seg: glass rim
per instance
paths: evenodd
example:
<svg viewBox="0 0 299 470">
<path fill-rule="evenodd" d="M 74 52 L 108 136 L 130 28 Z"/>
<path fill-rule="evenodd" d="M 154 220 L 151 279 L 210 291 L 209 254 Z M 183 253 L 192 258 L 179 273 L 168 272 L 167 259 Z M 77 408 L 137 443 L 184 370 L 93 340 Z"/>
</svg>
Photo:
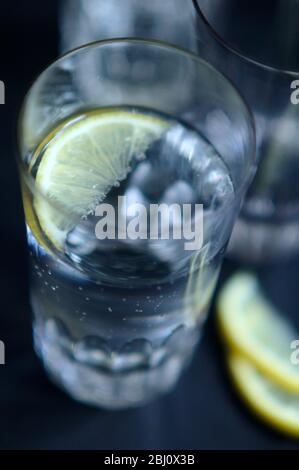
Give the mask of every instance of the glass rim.
<svg viewBox="0 0 299 470">
<path fill-rule="evenodd" d="M 192 0 L 195 9 L 197 14 L 198 14 L 205 24 L 216 41 L 225 49 L 231 53 L 237 56 L 242 60 L 252 65 L 263 69 L 269 72 L 285 75 L 289 75 L 291 77 L 298 77 L 299 73 L 299 69 L 286 69 L 282 67 L 276 66 L 262 62 L 259 60 L 251 56 L 244 53 L 239 49 L 231 44 L 222 37 L 212 25 L 207 18 L 199 5 L 198 0 Z"/>
<path fill-rule="evenodd" d="M 36 76 L 23 99 L 17 122 L 17 159 L 20 166 L 20 171 L 23 171 L 28 185 L 32 191 L 38 192 L 45 200 L 49 199 L 35 186 L 33 176 L 29 173 L 27 165 L 22 157 L 20 131 L 21 125 L 26 107 L 27 99 L 30 99 L 29 95 L 35 85 L 52 67 L 68 58 L 85 50 L 91 50 L 96 47 L 107 46 L 115 44 L 123 45 L 124 44 L 140 45 L 158 47 L 170 52 L 175 52 L 210 70 L 228 84 L 231 89 L 238 98 L 243 107 L 243 111 L 249 122 L 248 129 L 249 129 L 250 149 L 248 153 L 248 169 L 252 170 L 248 175 L 244 175 L 238 186 L 235 190 L 235 200 L 247 189 L 253 172 L 257 166 L 256 141 L 256 128 L 253 114 L 249 105 L 244 97 L 232 80 L 207 61 L 187 49 L 160 40 L 150 39 L 150 40 L 137 37 L 123 37 L 93 41 L 79 46 L 64 53 L 53 60 Z"/>
</svg>

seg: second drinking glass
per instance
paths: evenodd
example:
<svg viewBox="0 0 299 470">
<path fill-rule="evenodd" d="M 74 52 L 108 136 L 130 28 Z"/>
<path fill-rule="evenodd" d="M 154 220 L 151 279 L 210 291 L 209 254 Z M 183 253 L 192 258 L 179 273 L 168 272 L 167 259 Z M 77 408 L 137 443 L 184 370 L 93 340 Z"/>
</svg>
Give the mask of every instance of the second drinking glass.
<svg viewBox="0 0 299 470">
<path fill-rule="evenodd" d="M 297 0 L 265 0 L 261 2 L 257 0 L 219 0 L 215 3 L 208 0 L 193 0 L 197 14 L 198 53 L 210 62 L 233 81 L 247 101 L 254 114 L 256 124 L 258 169 L 257 175 L 247 197 L 233 234 L 231 248 L 232 253 L 245 261 L 262 262 L 293 255 L 299 251 L 299 193 L 298 189 L 299 167 L 299 140 L 298 136 L 299 116 L 299 4 Z"/>
</svg>

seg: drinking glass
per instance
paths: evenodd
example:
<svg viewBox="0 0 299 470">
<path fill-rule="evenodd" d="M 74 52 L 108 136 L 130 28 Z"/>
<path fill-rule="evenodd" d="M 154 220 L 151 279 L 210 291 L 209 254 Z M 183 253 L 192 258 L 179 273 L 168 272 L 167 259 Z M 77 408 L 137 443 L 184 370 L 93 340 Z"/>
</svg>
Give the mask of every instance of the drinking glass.
<svg viewBox="0 0 299 470">
<path fill-rule="evenodd" d="M 140 0 L 63 0 L 61 11 L 61 50 L 66 51 L 87 43 L 98 40 L 126 37 L 140 37 L 150 40 L 161 40 L 196 52 L 196 41 L 195 26 L 193 20 L 193 5 L 191 0 L 153 0 L 149 2 Z"/>
<path fill-rule="evenodd" d="M 120 408 L 139 405 L 173 388 L 192 355 L 200 335 L 217 279 L 223 255 L 244 195 L 255 169 L 255 134 L 251 115 L 237 91 L 219 72 L 196 56 L 163 43 L 129 39 L 105 41 L 84 46 L 61 57 L 40 75 L 26 97 L 20 119 L 20 169 L 31 265 L 31 300 L 34 317 L 34 346 L 51 378 L 77 400 L 106 408 Z M 124 232 L 112 239 L 98 236 L 96 229 L 99 220 L 95 201 L 107 203 L 118 211 L 118 225 L 132 221 L 137 203 L 147 209 L 158 203 L 170 208 L 174 202 L 179 207 L 198 204 L 203 206 L 202 242 L 187 251 L 183 238 L 153 236 L 123 237 Z M 119 198 L 125 197 L 130 211 L 118 206 Z M 106 223 L 113 232 L 115 221 L 111 220 Z M 196 218 L 193 211 L 188 220 L 195 224 Z M 178 220 L 173 217 L 170 223 L 173 229 Z"/>
<path fill-rule="evenodd" d="M 212 2 L 208 0 L 193 0 L 196 12 L 198 43 L 198 52 L 232 80 L 245 98 L 254 113 L 257 137 L 258 171 L 234 230 L 230 247 L 232 254 L 246 261 L 263 262 L 294 255 L 299 250 L 299 195 L 297 182 L 299 177 L 299 142 L 298 138 L 299 112 L 299 94 L 298 90 L 299 82 L 299 2 L 295 0 L 266 0 L 262 2 L 255 0 L 219 0 Z"/>
</svg>

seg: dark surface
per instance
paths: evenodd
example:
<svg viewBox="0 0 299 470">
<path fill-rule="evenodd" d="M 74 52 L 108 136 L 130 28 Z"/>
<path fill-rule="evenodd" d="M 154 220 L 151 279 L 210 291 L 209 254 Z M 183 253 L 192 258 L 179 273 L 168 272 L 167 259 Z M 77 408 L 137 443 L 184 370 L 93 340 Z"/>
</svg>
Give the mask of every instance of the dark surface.
<svg viewBox="0 0 299 470">
<path fill-rule="evenodd" d="M 2 216 L 0 236 L 1 250 L 0 281 L 0 338 L 6 344 L 6 366 L 0 366 L 0 449 L 181 449 L 299 449 L 296 443 L 272 432 L 256 421 L 239 401 L 232 389 L 226 376 L 220 347 L 214 329 L 212 314 L 204 337 L 191 366 L 185 374 L 175 392 L 142 409 L 119 412 L 107 412 L 85 407 L 74 402 L 49 383 L 33 352 L 31 342 L 31 326 L 26 269 L 26 250 L 23 217 L 14 152 L 15 132 L 15 120 L 24 92 L 38 72 L 57 55 L 57 3 L 52 0 L 43 2 L 28 0 L 1 3 L 0 26 L 0 79 L 6 83 L 6 105 L 0 107 L 1 162 L 0 183 Z M 266 278 L 268 291 L 281 306 L 290 311 L 296 312 L 298 263 L 268 270 Z M 222 277 L 233 268 L 226 264 Z"/>
</svg>

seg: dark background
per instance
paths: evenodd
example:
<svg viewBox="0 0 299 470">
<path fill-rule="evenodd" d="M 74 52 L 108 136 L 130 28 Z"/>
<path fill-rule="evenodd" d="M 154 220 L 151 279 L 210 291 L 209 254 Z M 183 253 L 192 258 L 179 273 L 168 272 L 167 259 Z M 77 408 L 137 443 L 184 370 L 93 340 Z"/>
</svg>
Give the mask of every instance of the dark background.
<svg viewBox="0 0 299 470">
<path fill-rule="evenodd" d="M 189 369 L 184 375 L 175 392 L 141 409 L 117 412 L 107 412 L 83 406 L 73 401 L 49 382 L 32 350 L 30 310 L 28 300 L 27 264 L 24 224 L 15 158 L 16 146 L 16 119 L 24 94 L 37 74 L 58 54 L 58 2 L 53 0 L 31 0 L 7 1 L 1 0 L 0 13 L 0 78 L 6 84 L 6 104 L 0 107 L 1 168 L 0 175 L 1 208 L 0 233 L 1 258 L 0 271 L 0 338 L 6 344 L 6 366 L 0 366 L 0 449 L 9 449 L 183 449 L 299 449 L 298 444 L 269 430 L 248 413 L 235 394 L 226 376 L 221 348 L 214 329 L 214 321 L 212 313 L 202 342 Z M 297 294 L 298 262 L 294 262 L 263 270 L 266 287 L 275 302 L 289 313 L 297 314 L 296 298 Z M 226 261 L 222 276 L 222 280 L 234 267 Z"/>
</svg>

